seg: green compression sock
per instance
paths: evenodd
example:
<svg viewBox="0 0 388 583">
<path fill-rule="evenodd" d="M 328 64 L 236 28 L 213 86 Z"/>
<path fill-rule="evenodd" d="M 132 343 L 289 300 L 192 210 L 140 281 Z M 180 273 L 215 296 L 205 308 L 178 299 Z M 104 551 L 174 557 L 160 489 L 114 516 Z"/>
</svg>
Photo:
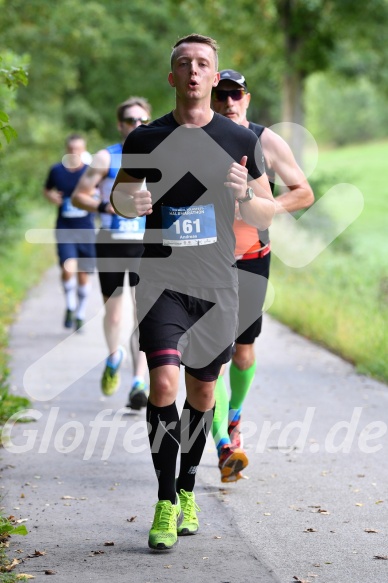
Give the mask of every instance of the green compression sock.
<svg viewBox="0 0 388 583">
<path fill-rule="evenodd" d="M 227 390 L 223 376 L 219 376 L 216 383 L 215 390 L 215 396 L 216 404 L 212 427 L 212 433 L 218 453 L 223 445 L 231 442 L 228 433 L 228 418 L 229 402 Z"/>
<path fill-rule="evenodd" d="M 236 413 L 241 412 L 242 406 L 252 384 L 256 369 L 256 360 L 252 366 L 245 370 L 240 370 L 232 361 L 229 372 L 230 376 L 231 396 L 229 407 L 230 411 L 229 416 L 229 420 L 234 420 L 230 417 L 236 417 L 236 414 L 231 414 L 234 410 Z"/>
</svg>

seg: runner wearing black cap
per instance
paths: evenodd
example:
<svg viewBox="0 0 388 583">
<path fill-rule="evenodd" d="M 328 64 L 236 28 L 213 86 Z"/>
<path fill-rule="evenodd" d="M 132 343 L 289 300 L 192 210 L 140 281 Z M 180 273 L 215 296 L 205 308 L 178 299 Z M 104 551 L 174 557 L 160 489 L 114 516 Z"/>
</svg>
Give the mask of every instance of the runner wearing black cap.
<svg viewBox="0 0 388 583">
<path fill-rule="evenodd" d="M 243 476 L 237 466 L 233 472 L 226 462 L 236 448 L 242 450 L 241 417 L 242 406 L 254 379 L 256 364 L 254 345 L 255 339 L 260 335 L 262 326 L 262 310 L 267 287 L 270 265 L 270 242 L 268 230 L 260 231 L 247 224 L 237 215 L 234 222 L 234 230 L 236 237 L 236 256 L 239 275 L 239 300 L 240 328 L 229 372 L 231 392 L 230 400 L 222 374 L 218 379 L 215 392 L 216 406 L 212 430 L 217 448 L 222 482 L 236 481 Z M 315 201 L 312 189 L 287 144 L 282 138 L 270 129 L 247 120 L 247 111 L 251 98 L 245 77 L 241 73 L 231 69 L 225 69 L 220 72 L 220 82 L 212 93 L 212 109 L 237 123 L 250 129 L 259 137 L 263 152 L 266 172 L 273 192 L 275 184 L 275 176 L 278 175 L 288 190 L 276 197 L 276 213 L 292 212 L 309 206 Z M 255 321 L 247 327 L 245 321 L 243 310 L 255 311 Z M 252 285 L 252 278 L 247 273 L 257 275 L 256 285 Z"/>
</svg>

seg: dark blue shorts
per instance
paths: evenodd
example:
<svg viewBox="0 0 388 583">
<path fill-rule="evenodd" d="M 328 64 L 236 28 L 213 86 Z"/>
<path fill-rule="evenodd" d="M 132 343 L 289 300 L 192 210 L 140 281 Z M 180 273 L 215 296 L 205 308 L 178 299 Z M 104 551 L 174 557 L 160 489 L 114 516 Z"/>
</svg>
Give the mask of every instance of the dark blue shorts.
<svg viewBox="0 0 388 583">
<path fill-rule="evenodd" d="M 80 237 L 75 232 L 74 241 L 70 242 L 68 240 L 69 236 L 66 236 L 66 242 L 57 242 L 57 249 L 59 259 L 59 263 L 62 267 L 66 260 L 71 259 L 77 259 L 78 271 L 93 273 L 95 269 L 96 265 L 95 234 L 94 229 L 84 229 Z M 60 229 L 57 232 L 57 240 L 60 239 Z"/>
</svg>

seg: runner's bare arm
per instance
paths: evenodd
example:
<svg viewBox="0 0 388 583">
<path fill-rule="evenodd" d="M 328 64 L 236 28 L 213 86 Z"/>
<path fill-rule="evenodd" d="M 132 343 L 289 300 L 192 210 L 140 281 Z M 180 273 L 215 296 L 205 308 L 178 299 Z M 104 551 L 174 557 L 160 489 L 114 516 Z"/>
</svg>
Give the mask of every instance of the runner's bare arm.
<svg viewBox="0 0 388 583">
<path fill-rule="evenodd" d="M 138 179 L 129 175 L 122 169 L 120 169 L 113 186 L 110 199 L 113 207 L 116 213 L 127 218 L 135 218 L 133 217 L 148 215 L 152 213 L 152 202 L 151 193 L 147 190 L 141 190 L 140 187 L 143 183 L 143 179 Z"/>
<path fill-rule="evenodd" d="M 261 140 L 264 156 L 269 166 L 281 180 L 284 185 L 288 190 L 276 197 L 276 214 L 288 212 L 293 212 L 311 206 L 314 201 L 314 195 L 312 189 L 305 176 L 302 170 L 297 163 L 291 149 L 285 141 L 285 140 L 267 127 L 261 136 Z"/>
<path fill-rule="evenodd" d="M 90 212 L 97 212 L 100 202 L 101 201 L 94 198 L 96 188 L 101 180 L 106 176 L 109 169 L 110 161 L 110 153 L 106 150 L 101 150 L 93 156 L 92 164 L 87 169 L 78 182 L 76 187 L 72 194 L 71 201 L 74 206 Z M 110 203 L 104 210 L 105 213 L 113 212 Z"/>
<path fill-rule="evenodd" d="M 236 199 L 243 199 L 245 198 L 248 187 L 252 188 L 255 196 L 249 201 L 240 204 L 239 208 L 242 219 L 248 224 L 263 230 L 269 227 L 275 212 L 275 201 L 272 194 L 266 173 L 254 180 L 247 182 L 248 176 L 248 172 L 246 167 L 247 157 L 244 156 L 239 164 L 235 162 L 230 166 L 225 185 L 233 190 L 234 195 Z"/>
<path fill-rule="evenodd" d="M 63 199 L 62 192 L 58 191 L 55 189 L 49 189 L 45 188 L 43 192 L 46 199 L 57 206 L 61 206 Z"/>
</svg>

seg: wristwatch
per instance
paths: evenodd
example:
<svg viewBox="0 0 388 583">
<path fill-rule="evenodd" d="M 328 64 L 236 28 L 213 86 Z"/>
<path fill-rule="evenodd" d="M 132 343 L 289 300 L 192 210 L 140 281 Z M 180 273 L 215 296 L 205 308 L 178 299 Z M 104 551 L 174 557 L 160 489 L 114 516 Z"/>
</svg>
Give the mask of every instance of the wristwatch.
<svg viewBox="0 0 388 583">
<path fill-rule="evenodd" d="M 240 204 L 243 203 L 247 202 L 253 199 L 254 195 L 255 197 L 253 189 L 250 187 L 248 187 L 246 191 L 246 196 L 243 198 L 238 198 L 236 199 Z"/>
</svg>

